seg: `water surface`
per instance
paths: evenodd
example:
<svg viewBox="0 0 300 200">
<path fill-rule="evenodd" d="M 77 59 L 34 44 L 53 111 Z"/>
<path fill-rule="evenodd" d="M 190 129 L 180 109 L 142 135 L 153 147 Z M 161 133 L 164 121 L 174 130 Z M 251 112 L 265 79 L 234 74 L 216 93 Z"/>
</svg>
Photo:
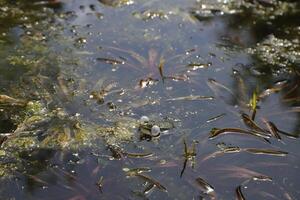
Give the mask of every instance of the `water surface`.
<svg viewBox="0 0 300 200">
<path fill-rule="evenodd" d="M 1 1 L 0 28 L 0 94 L 27 101 L 39 106 L 30 109 L 11 105 L 1 105 L 0 122 L 1 135 L 12 133 L 1 145 L 1 198 L 6 199 L 202 199 L 226 199 L 243 198 L 236 193 L 239 187 L 245 199 L 299 199 L 299 138 L 300 131 L 299 46 L 299 3 L 295 1 L 254 1 L 204 1 L 184 0 L 146 1 L 142 0 L 130 1 L 60 0 L 54 1 Z M 155 121 L 171 121 L 175 127 L 160 134 L 160 138 L 143 139 L 137 125 L 129 130 L 131 136 L 102 134 L 93 135 L 102 131 L 101 127 L 114 127 L 116 122 L 122 121 L 121 125 L 127 130 L 127 125 L 140 119 L 144 115 Z M 251 99 L 257 99 L 255 122 L 263 129 L 269 130 L 263 121 L 272 121 L 282 132 L 279 138 L 272 137 L 266 140 L 249 135 L 232 133 L 209 138 L 212 128 L 236 128 L 251 130 L 242 120 L 242 113 L 252 116 Z M 30 129 L 30 137 L 37 138 L 37 144 L 9 145 L 10 138 L 23 138 L 22 134 Z M 142 175 L 131 174 L 126 171 L 137 168 L 148 168 Z M 215 189 L 210 191 L 197 181 L 199 176 Z M 133 158 L 129 153 L 153 153 L 149 156 Z M 38 115 L 38 123 L 31 127 L 27 120 Z M 114 155 L 114 145 L 123 149 L 120 157 Z M 248 149 L 273 150 L 269 152 L 253 153 Z M 230 147 L 240 148 L 238 152 L 224 153 Z M 148 191 L 153 186 L 151 180 L 155 180 L 164 187 L 157 185 Z M 23 133 L 15 131 L 23 125 Z M 184 152 L 184 140 L 189 151 Z M 284 153 L 275 156 L 274 150 Z M 79 136 L 79 143 L 71 138 Z M 79 131 L 84 130 L 83 135 L 78 136 Z"/>
</svg>

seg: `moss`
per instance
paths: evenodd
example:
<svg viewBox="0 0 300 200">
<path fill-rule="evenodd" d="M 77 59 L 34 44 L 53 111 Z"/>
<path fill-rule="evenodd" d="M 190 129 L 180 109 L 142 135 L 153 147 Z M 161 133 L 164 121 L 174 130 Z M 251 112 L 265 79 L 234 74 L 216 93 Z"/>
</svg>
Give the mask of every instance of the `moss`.
<svg viewBox="0 0 300 200">
<path fill-rule="evenodd" d="M 26 150 L 29 149 L 36 148 L 40 145 L 38 145 L 38 140 L 34 137 L 12 137 L 6 141 L 5 142 L 3 146 L 6 149 Z"/>
<path fill-rule="evenodd" d="M 67 130 L 66 132 L 62 127 L 57 127 L 53 128 L 50 128 L 52 129 L 46 132 L 47 136 L 43 140 L 41 143 L 41 147 L 45 148 L 49 148 L 60 149 L 66 147 L 67 147 L 70 142 L 71 138 L 70 139 L 70 134 Z"/>
<path fill-rule="evenodd" d="M 17 169 L 17 166 L 13 163 L 0 163 L 0 177 L 2 178 L 6 178 L 12 176 L 12 173 L 11 172 Z"/>
<path fill-rule="evenodd" d="M 25 107 L 26 112 L 33 114 L 37 114 L 42 113 L 42 112 L 44 109 L 44 107 L 41 102 L 37 101 L 30 101 L 29 103 L 28 101 L 26 108 Z"/>
<path fill-rule="evenodd" d="M 7 153 L 3 150 L 0 150 L 0 157 L 7 155 L 5 154 Z"/>
<path fill-rule="evenodd" d="M 79 130 L 75 130 L 75 132 L 74 136 L 75 142 L 79 143 L 83 143 L 88 140 L 88 137 L 86 132 L 82 129 L 77 129 Z"/>
</svg>

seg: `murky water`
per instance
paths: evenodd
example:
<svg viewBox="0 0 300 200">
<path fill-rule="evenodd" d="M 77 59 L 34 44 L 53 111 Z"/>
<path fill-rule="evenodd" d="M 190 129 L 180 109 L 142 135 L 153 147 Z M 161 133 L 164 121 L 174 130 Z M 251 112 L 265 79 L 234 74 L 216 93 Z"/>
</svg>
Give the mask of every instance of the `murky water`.
<svg viewBox="0 0 300 200">
<path fill-rule="evenodd" d="M 300 89 L 300 44 L 299 3 L 295 1 L 275 1 L 269 0 L 247 1 L 219 1 L 169 0 L 161 1 L 97 0 L 16 1 L 0 0 L 0 122 L 1 148 L 0 153 L 1 199 L 191 199 L 300 199 L 299 182 Z M 157 134 L 157 127 L 162 131 Z M 142 122 L 148 118 L 150 122 Z"/>
</svg>

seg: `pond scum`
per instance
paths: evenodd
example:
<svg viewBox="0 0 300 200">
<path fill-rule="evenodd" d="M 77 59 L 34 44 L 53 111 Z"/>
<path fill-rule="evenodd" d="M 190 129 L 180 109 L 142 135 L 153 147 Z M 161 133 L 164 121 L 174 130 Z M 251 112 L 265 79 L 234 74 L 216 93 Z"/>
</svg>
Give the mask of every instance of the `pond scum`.
<svg viewBox="0 0 300 200">
<path fill-rule="evenodd" d="M 166 1 L 90 0 L 86 2 L 61 0 L 37 1 L 32 2 L 0 0 L 0 199 L 220 199 L 299 199 L 300 194 L 297 189 L 299 160 L 300 66 L 300 46 L 299 1 L 258 0 L 254 1 L 239 0 L 221 1 Z M 202 40 L 193 39 L 202 34 L 206 36 Z M 291 170 L 280 174 L 277 168 Z M 221 24 L 225 30 L 220 31 L 216 27 Z M 242 38 L 231 32 L 236 32 L 248 38 Z M 201 40 L 203 45 L 193 45 Z M 208 31 L 198 33 L 199 29 Z"/>
</svg>

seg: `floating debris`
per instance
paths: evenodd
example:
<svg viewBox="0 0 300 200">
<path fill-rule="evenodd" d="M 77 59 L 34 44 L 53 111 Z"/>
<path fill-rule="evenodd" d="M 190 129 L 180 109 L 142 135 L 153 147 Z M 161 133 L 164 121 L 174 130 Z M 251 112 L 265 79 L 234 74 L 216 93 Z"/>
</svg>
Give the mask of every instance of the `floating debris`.
<svg viewBox="0 0 300 200">
<path fill-rule="evenodd" d="M 270 136 L 265 134 L 254 131 L 246 130 L 238 128 L 224 128 L 220 129 L 216 128 L 213 128 L 210 133 L 210 134 L 209 138 L 212 139 L 222 134 L 227 134 L 232 133 L 243 134 L 255 136 L 261 138 L 266 139 L 270 138 Z"/>
<path fill-rule="evenodd" d="M 203 158 L 201 161 L 202 162 L 206 161 L 212 158 L 214 158 L 218 156 L 224 155 L 225 154 L 238 153 L 243 151 L 244 150 L 238 147 L 227 147 L 225 148 L 224 148 L 218 151 L 212 153 Z"/>
<path fill-rule="evenodd" d="M 262 118 L 264 119 L 262 119 L 268 130 L 272 136 L 279 140 L 281 140 L 281 136 L 278 134 L 278 130 L 275 125 L 271 122 L 266 120 L 267 119 Z"/>
<path fill-rule="evenodd" d="M 146 181 L 151 184 L 153 184 L 159 189 L 164 192 L 167 192 L 167 190 L 165 186 L 164 186 L 156 180 L 149 176 L 141 173 L 131 173 L 129 174 L 128 175 L 128 176 L 133 177 L 133 176 L 141 178 L 145 181 Z"/>
<path fill-rule="evenodd" d="M 223 113 L 219 115 L 218 115 L 207 120 L 205 121 L 208 123 L 210 123 L 218 120 L 222 118 L 227 114 Z"/>
<path fill-rule="evenodd" d="M 131 169 L 127 168 L 123 168 L 123 171 L 130 175 L 131 174 L 138 174 L 146 172 L 151 172 L 151 168 L 147 167 L 140 167 L 138 168 L 133 168 Z"/>
<path fill-rule="evenodd" d="M 262 133 L 266 133 L 266 135 L 269 135 L 269 132 L 259 127 L 247 114 L 243 113 L 242 112 L 242 116 L 241 114 L 244 124 L 250 128 L 251 129 L 255 131 L 257 131 Z"/>
<path fill-rule="evenodd" d="M 243 150 L 249 153 L 261 155 L 267 155 L 276 156 L 280 156 L 282 157 L 288 155 L 288 152 L 280 151 L 281 150 L 266 149 L 250 148 L 246 148 Z"/>
<path fill-rule="evenodd" d="M 239 153 L 243 152 L 247 152 L 252 154 L 261 155 L 281 156 L 285 156 L 289 153 L 283 151 L 270 149 L 266 149 L 250 148 L 231 147 L 230 147 L 226 147 L 218 151 L 212 153 L 203 158 L 201 161 L 202 162 L 206 161 L 212 158 L 217 158 L 215 157 L 221 156 L 225 154 Z"/>
<path fill-rule="evenodd" d="M 248 180 L 250 180 L 254 178 L 255 177 L 264 177 L 266 179 L 271 179 L 270 177 L 252 170 L 246 168 L 235 166 L 225 166 L 217 170 L 229 172 L 231 172 L 231 174 L 227 174 L 227 177 L 224 176 L 223 178 L 231 177 L 232 178 L 244 178 Z"/>
<path fill-rule="evenodd" d="M 260 93 L 258 97 L 261 99 L 262 99 L 274 93 L 276 93 L 280 91 L 286 87 L 288 86 L 288 80 L 282 80 L 284 81 L 280 81 L 276 82 L 274 86 L 265 90 L 264 91 Z"/>
<path fill-rule="evenodd" d="M 141 79 L 139 82 L 139 87 L 141 88 L 145 88 L 156 84 L 159 80 L 151 78 L 152 77 L 149 77 L 145 79 Z"/>
<path fill-rule="evenodd" d="M 153 184 L 159 189 L 165 192 L 167 192 L 167 191 L 166 187 L 161 184 L 156 180 L 152 178 L 151 177 L 144 174 L 136 174 L 135 176 L 139 177 Z"/>
<path fill-rule="evenodd" d="M 111 58 L 102 58 L 98 57 L 97 60 L 97 61 L 104 62 L 108 64 L 115 65 L 125 64 L 125 62 L 123 61 Z"/>
<path fill-rule="evenodd" d="M 172 98 L 165 100 L 168 101 L 178 101 L 185 100 L 189 101 L 200 100 L 212 100 L 215 98 L 211 96 L 204 96 L 196 95 L 198 96 L 192 95 L 189 96 L 187 96 Z"/>
<path fill-rule="evenodd" d="M 146 158 L 150 157 L 154 155 L 154 153 L 136 153 L 124 152 L 124 156 L 125 155 L 132 158 Z"/>
<path fill-rule="evenodd" d="M 187 65 L 187 66 L 189 70 L 193 70 L 193 71 L 195 70 L 208 68 L 208 67 L 212 66 L 212 63 L 208 62 L 210 63 L 191 63 Z"/>
<path fill-rule="evenodd" d="M 299 138 L 299 135 L 294 135 L 290 133 L 284 132 L 286 131 L 279 130 L 275 124 L 273 122 L 269 121 L 268 120 L 268 124 L 272 130 L 273 132 L 274 130 L 274 134 L 279 133 L 280 133 L 286 136 L 294 139 Z M 274 136 L 277 137 L 279 136 Z"/>
<path fill-rule="evenodd" d="M 215 191 L 213 186 L 212 186 L 206 181 L 200 177 L 199 176 L 196 180 L 197 184 L 204 190 L 204 193 L 209 194 L 214 193 L 214 191 Z"/>
<path fill-rule="evenodd" d="M 255 181 L 272 181 L 272 178 L 268 176 L 261 175 L 259 176 L 253 176 L 251 179 Z"/>
<path fill-rule="evenodd" d="M 0 107 L 15 106 L 25 107 L 27 105 L 27 101 L 19 99 L 14 98 L 6 95 L 0 95 Z"/>
<path fill-rule="evenodd" d="M 180 75 L 165 76 L 164 75 L 164 80 L 169 79 L 175 81 L 188 81 L 189 80 L 189 76 L 185 74 L 178 74 Z"/>
<path fill-rule="evenodd" d="M 127 157 L 136 158 L 146 158 L 150 157 L 154 155 L 153 153 L 136 153 L 128 152 L 123 149 L 119 146 L 115 144 L 113 145 L 108 145 L 108 149 L 112 152 L 114 160 L 115 159 L 119 159 L 123 158 L 122 159 L 126 157 L 127 155 Z"/>
</svg>

